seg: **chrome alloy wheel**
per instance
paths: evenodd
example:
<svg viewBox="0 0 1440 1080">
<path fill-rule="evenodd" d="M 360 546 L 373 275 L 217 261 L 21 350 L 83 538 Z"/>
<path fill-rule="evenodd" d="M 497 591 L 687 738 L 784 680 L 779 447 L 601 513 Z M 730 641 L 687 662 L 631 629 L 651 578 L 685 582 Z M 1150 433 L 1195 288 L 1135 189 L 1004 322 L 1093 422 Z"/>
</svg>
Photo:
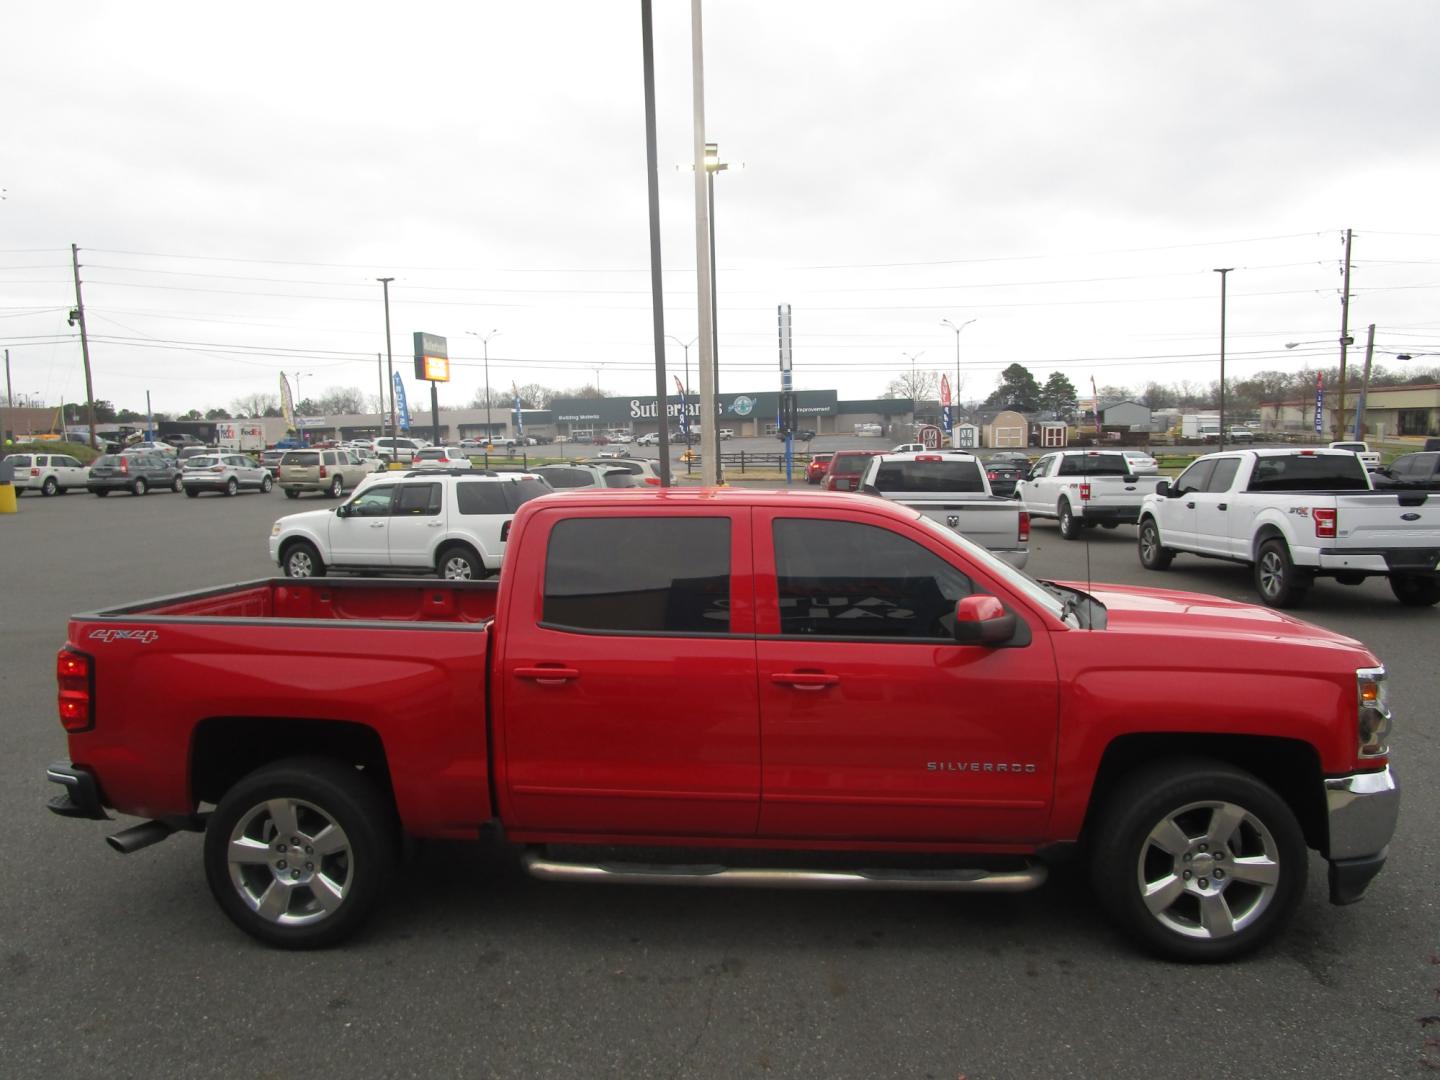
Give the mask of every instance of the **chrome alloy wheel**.
<svg viewBox="0 0 1440 1080">
<path fill-rule="evenodd" d="M 349 838 L 337 822 L 313 803 L 278 797 L 258 804 L 240 817 L 229 838 L 227 853 L 230 880 L 242 901 L 262 919 L 280 926 L 303 926 L 320 922 L 339 910 L 349 892 L 354 871 Z"/>
<path fill-rule="evenodd" d="M 1166 928 L 1185 937 L 1210 940 L 1231 937 L 1257 921 L 1273 900 L 1281 871 L 1277 841 L 1259 819 L 1244 808 L 1229 802 L 1208 801 L 1188 804 L 1167 815 L 1151 829 L 1140 849 L 1136 880 L 1144 904 L 1154 918 Z"/>
<path fill-rule="evenodd" d="M 1259 558 L 1259 590 L 1265 598 L 1272 599 L 1280 595 L 1288 585 L 1284 556 L 1278 549 L 1268 546 L 1261 550 Z"/>
<path fill-rule="evenodd" d="M 472 566 L 469 558 L 459 554 L 453 554 L 445 559 L 442 565 L 442 577 L 447 580 L 472 580 Z"/>
<path fill-rule="evenodd" d="M 286 569 L 289 577 L 304 578 L 314 576 L 314 564 L 309 551 L 303 548 L 298 548 L 286 555 Z"/>
</svg>

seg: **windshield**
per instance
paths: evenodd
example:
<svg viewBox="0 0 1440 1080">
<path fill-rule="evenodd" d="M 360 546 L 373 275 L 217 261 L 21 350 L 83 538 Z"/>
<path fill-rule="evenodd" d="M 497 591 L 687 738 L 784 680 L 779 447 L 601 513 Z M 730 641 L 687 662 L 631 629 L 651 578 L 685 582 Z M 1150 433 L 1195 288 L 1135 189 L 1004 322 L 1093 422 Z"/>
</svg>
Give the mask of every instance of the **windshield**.
<svg viewBox="0 0 1440 1080">
<path fill-rule="evenodd" d="M 988 571 L 1058 620 L 1073 628 L 1079 628 L 1078 617 L 1066 610 L 1065 604 L 1037 581 L 1012 567 L 986 549 L 933 520 L 917 512 L 915 516 L 919 523 L 948 545 L 958 548 L 973 560 L 983 565 Z"/>
</svg>

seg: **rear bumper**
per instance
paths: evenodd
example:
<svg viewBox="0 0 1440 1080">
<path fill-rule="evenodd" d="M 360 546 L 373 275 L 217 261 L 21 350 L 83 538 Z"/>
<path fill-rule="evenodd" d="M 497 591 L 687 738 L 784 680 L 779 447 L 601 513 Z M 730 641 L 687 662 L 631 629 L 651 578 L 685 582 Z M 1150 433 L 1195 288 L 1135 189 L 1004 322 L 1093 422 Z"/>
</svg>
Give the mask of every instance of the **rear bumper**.
<svg viewBox="0 0 1440 1080">
<path fill-rule="evenodd" d="M 1402 548 L 1353 550 L 1327 549 L 1321 548 L 1319 554 L 1319 566 L 1322 571 L 1356 571 L 1373 574 L 1399 573 L 1434 576 L 1440 573 L 1440 548 Z"/>
<path fill-rule="evenodd" d="M 74 766 L 67 762 L 55 762 L 47 768 L 46 777 L 48 781 L 60 785 L 63 790 L 47 802 L 47 808 L 58 816 L 98 820 L 111 820 L 104 809 L 98 782 L 94 775 L 84 768 Z"/>
<path fill-rule="evenodd" d="M 1360 899 L 1369 883 L 1384 865 L 1398 818 L 1400 795 L 1398 780 L 1388 765 L 1383 771 L 1328 778 L 1324 780 L 1329 837 L 1330 887 L 1332 904 L 1349 904 Z"/>
<path fill-rule="evenodd" d="M 1133 524 L 1137 522 L 1141 508 L 1140 504 L 1112 506 L 1097 506 L 1081 503 L 1077 516 L 1083 523 L 1104 523 Z"/>
</svg>

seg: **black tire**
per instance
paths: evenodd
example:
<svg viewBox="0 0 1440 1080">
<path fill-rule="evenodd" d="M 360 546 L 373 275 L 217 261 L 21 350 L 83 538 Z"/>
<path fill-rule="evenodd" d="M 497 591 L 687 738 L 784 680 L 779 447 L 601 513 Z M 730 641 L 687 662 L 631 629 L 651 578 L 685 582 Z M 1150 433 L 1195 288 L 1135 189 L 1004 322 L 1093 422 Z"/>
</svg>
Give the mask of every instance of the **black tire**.
<svg viewBox="0 0 1440 1080">
<path fill-rule="evenodd" d="M 265 766 L 240 780 L 225 795 L 208 821 L 204 841 L 204 862 L 207 881 L 222 911 L 242 930 L 266 944 L 295 950 L 333 946 L 357 932 L 378 906 L 395 867 L 398 843 L 394 808 L 364 773 L 332 760 L 295 758 Z"/>
<path fill-rule="evenodd" d="M 237 480 L 232 476 L 227 482 L 224 493 L 227 497 L 233 497 L 238 493 L 239 487 Z"/>
<path fill-rule="evenodd" d="M 291 489 L 284 489 L 284 492 L 287 498 L 294 499 L 298 499 L 300 494 L 298 491 Z"/>
<path fill-rule="evenodd" d="M 183 481 L 181 475 L 177 474 L 173 479 L 171 485 L 172 492 L 177 493 L 181 492 L 183 489 Z"/>
<path fill-rule="evenodd" d="M 1260 544 L 1254 567 L 1255 586 L 1265 604 L 1275 608 L 1291 608 L 1301 603 L 1312 582 L 1310 577 L 1294 567 L 1283 539 L 1273 537 Z"/>
<path fill-rule="evenodd" d="M 262 479 L 260 487 L 260 491 L 266 494 L 270 493 L 273 487 L 273 482 L 270 476 L 266 475 Z"/>
<path fill-rule="evenodd" d="M 1153 764 L 1125 778 L 1110 795 L 1092 831 L 1091 882 L 1108 913 L 1124 931 L 1148 949 L 1170 959 L 1199 962 L 1229 960 L 1263 946 L 1285 927 L 1303 896 L 1308 870 L 1306 845 L 1293 811 L 1270 787 L 1252 775 L 1216 760 L 1190 759 Z"/>
<path fill-rule="evenodd" d="M 326 567 L 314 545 L 305 540 L 291 542 L 282 552 L 280 561 L 285 577 L 306 578 L 323 577 L 326 573 Z"/>
<path fill-rule="evenodd" d="M 42 495 L 47 497 L 55 495 L 59 489 L 59 485 L 55 477 L 51 476 L 46 478 L 42 485 L 41 491 Z"/>
<path fill-rule="evenodd" d="M 200 493 L 198 489 L 191 488 L 187 488 L 183 491 L 187 497 L 194 498 L 198 498 Z"/>
<path fill-rule="evenodd" d="M 1396 574 L 1389 577 L 1390 588 L 1398 601 L 1403 605 L 1409 607 L 1423 607 L 1432 606 L 1440 601 L 1440 579 L 1413 575 Z"/>
<path fill-rule="evenodd" d="M 482 562 L 473 552 L 463 547 L 453 546 L 441 551 L 437 560 L 437 577 L 448 580 L 477 580 L 487 576 Z"/>
<path fill-rule="evenodd" d="M 148 485 L 144 478 L 137 478 L 133 483 L 131 487 L 132 494 L 136 496 L 145 496 L 148 492 Z"/>
<path fill-rule="evenodd" d="M 1142 566 L 1148 570 L 1162 571 L 1168 569 L 1172 562 L 1175 554 L 1173 550 L 1163 547 L 1160 541 L 1158 526 L 1153 519 L 1147 517 L 1141 521 L 1137 534 L 1139 558 Z"/>
<path fill-rule="evenodd" d="M 344 489 L 344 485 L 343 478 L 338 475 L 333 478 L 328 490 L 330 497 L 337 499 L 343 495 Z"/>
<path fill-rule="evenodd" d="M 1059 502 L 1057 509 L 1057 516 L 1060 536 L 1066 540 L 1076 540 L 1081 534 L 1081 524 L 1074 516 L 1068 500 L 1062 498 Z"/>
<path fill-rule="evenodd" d="M 108 489 L 95 489 L 92 493 L 98 497 L 106 497 L 110 493 Z"/>
</svg>

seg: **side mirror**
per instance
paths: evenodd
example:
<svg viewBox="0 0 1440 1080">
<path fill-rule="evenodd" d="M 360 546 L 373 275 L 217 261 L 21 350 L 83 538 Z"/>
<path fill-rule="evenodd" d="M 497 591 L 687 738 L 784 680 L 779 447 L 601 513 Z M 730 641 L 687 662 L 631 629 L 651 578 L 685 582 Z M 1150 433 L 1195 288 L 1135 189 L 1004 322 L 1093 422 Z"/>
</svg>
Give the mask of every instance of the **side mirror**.
<svg viewBox="0 0 1440 1080">
<path fill-rule="evenodd" d="M 333 509 L 337 517 L 345 518 L 351 515 L 351 510 L 348 503 L 337 506 Z"/>
<path fill-rule="evenodd" d="M 863 493 L 875 496 L 880 496 L 881 494 L 880 490 L 874 484 L 864 484 L 860 489 Z"/>
<path fill-rule="evenodd" d="M 1170 482 L 1167 480 L 1162 480 L 1156 485 L 1155 494 L 1160 497 L 1167 497 L 1170 490 Z"/>
<path fill-rule="evenodd" d="M 990 595 L 973 595 L 962 598 L 956 603 L 954 637 L 957 643 L 964 644 L 997 645 L 1010 641 L 1014 636 L 1017 623 L 1016 615 L 1007 612 L 999 599 Z"/>
</svg>

